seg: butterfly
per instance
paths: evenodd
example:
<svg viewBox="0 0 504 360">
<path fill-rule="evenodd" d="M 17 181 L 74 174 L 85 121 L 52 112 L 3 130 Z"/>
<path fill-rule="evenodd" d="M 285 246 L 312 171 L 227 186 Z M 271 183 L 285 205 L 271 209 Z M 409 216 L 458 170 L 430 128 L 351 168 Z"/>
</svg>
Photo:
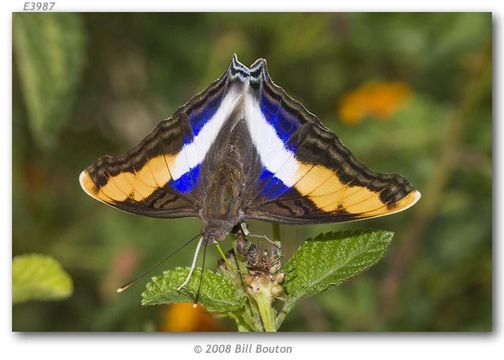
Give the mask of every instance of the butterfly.
<svg viewBox="0 0 504 360">
<path fill-rule="evenodd" d="M 205 244 L 221 242 L 239 224 L 251 219 L 284 224 L 306 224 L 337 223 L 372 218 L 392 214 L 410 207 L 420 199 L 420 193 L 401 175 L 376 173 L 357 160 L 341 142 L 319 119 L 272 81 L 264 59 L 258 59 L 248 69 L 233 55 L 230 65 L 221 77 L 178 109 L 171 117 L 161 122 L 134 148 L 120 156 L 103 156 L 80 173 L 80 183 L 85 192 L 97 200 L 130 213 L 161 218 L 198 217 L 203 221 L 202 238 Z"/>
</svg>

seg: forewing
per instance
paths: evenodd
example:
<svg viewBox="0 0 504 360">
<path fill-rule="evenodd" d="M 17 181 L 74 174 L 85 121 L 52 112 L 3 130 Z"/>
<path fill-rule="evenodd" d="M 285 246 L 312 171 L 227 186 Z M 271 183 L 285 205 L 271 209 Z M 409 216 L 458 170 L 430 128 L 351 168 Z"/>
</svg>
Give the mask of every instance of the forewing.
<svg viewBox="0 0 504 360">
<path fill-rule="evenodd" d="M 236 71 L 232 64 L 224 74 L 204 91 L 194 97 L 177 111 L 172 117 L 162 122 L 144 139 L 135 148 L 120 156 L 104 156 L 82 172 L 80 176 L 81 187 L 93 198 L 112 206 L 132 213 L 156 217 L 173 217 L 198 216 L 204 190 L 201 185 L 200 168 L 215 138 L 231 112 L 238 97 L 233 84 L 237 77 Z"/>
<path fill-rule="evenodd" d="M 408 180 L 398 174 L 381 174 L 373 171 L 357 160 L 332 132 L 323 125 L 320 120 L 273 83 L 267 71 L 265 61 L 260 59 L 250 68 L 250 93 L 246 99 L 246 120 L 250 134 L 258 153 L 262 167 L 257 180 L 258 185 L 246 204 L 245 214 L 247 218 L 286 223 L 311 223 L 340 222 L 363 219 L 387 215 L 403 210 L 413 205 L 420 197 L 420 193 L 412 187 Z"/>
</svg>

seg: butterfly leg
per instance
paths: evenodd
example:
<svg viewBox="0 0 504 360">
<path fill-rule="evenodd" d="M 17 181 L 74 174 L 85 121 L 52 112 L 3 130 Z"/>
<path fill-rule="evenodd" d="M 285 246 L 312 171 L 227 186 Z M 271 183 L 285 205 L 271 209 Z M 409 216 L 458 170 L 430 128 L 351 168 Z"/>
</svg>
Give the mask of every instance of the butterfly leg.
<svg viewBox="0 0 504 360">
<path fill-rule="evenodd" d="M 248 236 L 250 233 L 246 224 L 247 223 L 242 222 L 241 224 L 240 222 L 240 227 L 242 231 L 242 233 L 246 236 Z"/>
<path fill-rule="evenodd" d="M 177 288 L 177 291 L 179 291 L 186 286 L 189 281 L 195 268 L 197 258 L 203 241 L 203 237 L 202 236 L 198 242 L 194 255 L 191 267 L 189 272 L 186 278 L 182 284 Z"/>
<path fill-rule="evenodd" d="M 268 236 L 264 235 L 255 234 L 249 233 L 247 236 L 255 238 L 261 238 L 267 240 L 269 243 L 278 248 L 281 248 L 281 243 L 278 241 L 271 240 Z"/>
<path fill-rule="evenodd" d="M 279 241 L 275 241 L 271 240 L 268 236 L 264 235 L 254 234 L 250 233 L 245 223 L 241 223 L 240 226 L 242 230 L 244 235 L 256 238 L 261 238 L 266 240 L 271 244 L 279 248 L 281 247 L 281 245 Z"/>
</svg>

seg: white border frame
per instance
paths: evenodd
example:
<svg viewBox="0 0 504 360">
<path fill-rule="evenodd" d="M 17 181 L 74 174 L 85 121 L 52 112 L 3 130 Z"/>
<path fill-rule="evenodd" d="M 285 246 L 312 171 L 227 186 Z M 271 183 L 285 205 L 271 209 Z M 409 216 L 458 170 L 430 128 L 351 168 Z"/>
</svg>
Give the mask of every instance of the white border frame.
<svg viewBox="0 0 504 360">
<path fill-rule="evenodd" d="M 3 359 L 88 359 L 93 356 L 102 359 L 116 357 L 123 359 L 140 359 L 153 356 L 170 359 L 192 359 L 215 358 L 221 359 L 250 358 L 300 359 L 308 357 L 349 359 L 353 358 L 422 359 L 426 357 L 468 359 L 483 358 L 500 358 L 504 352 L 504 340 L 501 329 L 502 313 L 497 302 L 502 299 L 502 266 L 498 260 L 502 259 L 501 228 L 499 224 L 503 219 L 499 210 L 503 199 L 503 194 L 497 186 L 501 177 L 503 145 L 494 139 L 495 176 L 494 181 L 494 270 L 493 274 L 494 304 L 494 333 L 417 334 L 363 333 L 350 334 L 332 333 L 279 334 L 275 335 L 261 334 L 130 334 L 100 334 L 92 333 L 54 334 L 11 334 L 11 279 L 12 195 L 11 191 L 12 127 L 11 123 L 12 99 L 11 93 L 12 81 L 12 11 L 22 11 L 24 1 L 0 1 L 0 72 L 1 86 L 0 157 L 2 172 L 0 187 L 1 205 L 0 228 L 2 232 L 1 266 L 0 313 L 1 328 L 0 339 L 0 353 Z M 494 11 L 494 60 L 502 59 L 502 37 L 499 24 L 504 2 L 487 0 L 472 1 L 462 0 L 449 4 L 434 0 L 413 3 L 385 0 L 379 1 L 339 2 L 332 6 L 328 0 L 290 1 L 289 8 L 267 0 L 242 3 L 234 2 L 230 8 L 224 0 L 169 2 L 158 0 L 144 0 L 126 5 L 118 2 L 99 0 L 56 0 L 54 11 L 76 11 L 80 12 L 103 11 L 272 11 Z M 293 354 L 286 355 L 194 354 L 194 346 L 212 343 L 256 343 L 293 346 Z M 499 62 L 495 62 L 495 111 L 493 116 L 497 120 L 500 113 L 499 106 L 503 99 L 499 86 L 502 82 L 502 73 L 497 69 Z M 494 132 L 501 140 L 503 128 L 495 120 Z"/>
</svg>

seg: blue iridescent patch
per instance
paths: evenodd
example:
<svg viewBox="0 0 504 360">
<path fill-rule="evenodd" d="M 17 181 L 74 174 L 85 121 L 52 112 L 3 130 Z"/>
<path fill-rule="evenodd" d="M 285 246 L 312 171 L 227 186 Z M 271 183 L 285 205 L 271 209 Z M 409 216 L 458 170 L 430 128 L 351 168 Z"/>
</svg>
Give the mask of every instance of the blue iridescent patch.
<svg viewBox="0 0 504 360">
<path fill-rule="evenodd" d="M 281 180 L 275 177 L 273 173 L 268 170 L 264 167 L 263 168 L 259 178 L 259 186 L 263 188 L 261 193 L 269 199 L 273 199 L 277 198 L 287 191 L 290 187 L 286 186 Z"/>
<path fill-rule="evenodd" d="M 169 183 L 171 187 L 175 189 L 181 193 L 187 193 L 192 191 L 194 187 L 198 184 L 200 171 L 200 165 L 198 165 L 191 169 L 180 177 L 179 179 L 175 180 L 170 180 Z"/>
<path fill-rule="evenodd" d="M 222 97 L 217 97 L 211 101 L 209 101 L 201 111 L 195 111 L 189 115 L 189 120 L 191 124 L 194 136 L 197 136 L 206 123 L 211 119 L 216 112 L 220 105 Z"/>
<path fill-rule="evenodd" d="M 277 135 L 282 141 L 286 146 L 290 137 L 301 125 L 299 120 L 294 116 L 288 113 L 281 107 L 279 103 L 275 103 L 269 100 L 264 96 L 261 97 L 260 107 L 263 114 L 269 124 L 273 126 Z M 289 144 L 291 145 L 287 146 L 289 150 L 294 151 L 296 150 L 294 144 Z"/>
</svg>

